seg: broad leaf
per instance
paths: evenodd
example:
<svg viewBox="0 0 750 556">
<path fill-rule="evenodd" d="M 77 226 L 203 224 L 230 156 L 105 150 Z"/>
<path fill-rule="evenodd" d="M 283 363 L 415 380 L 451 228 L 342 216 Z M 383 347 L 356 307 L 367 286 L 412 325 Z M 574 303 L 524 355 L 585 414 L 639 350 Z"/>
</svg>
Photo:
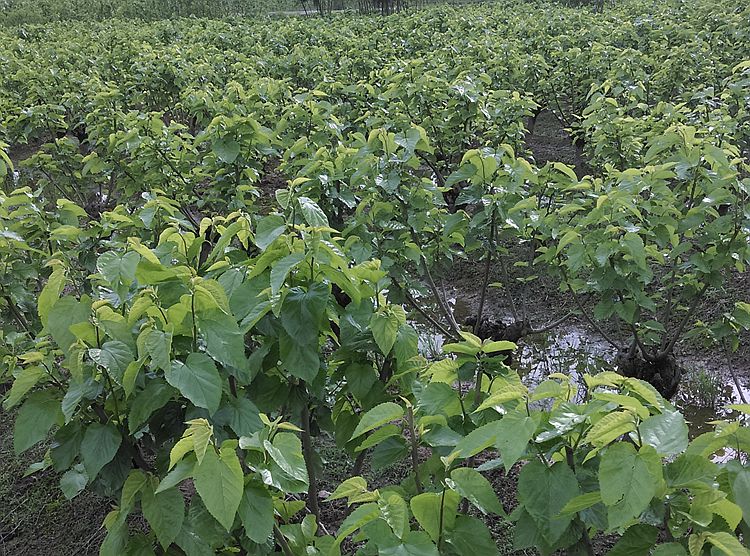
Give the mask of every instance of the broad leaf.
<svg viewBox="0 0 750 556">
<path fill-rule="evenodd" d="M 237 441 L 227 440 L 222 444 L 219 454 L 212 446 L 207 450 L 202 461 L 194 470 L 194 483 L 197 491 L 210 514 L 229 532 L 231 529 L 243 495 L 243 472 L 236 453 Z"/>
<path fill-rule="evenodd" d="M 362 418 L 352 434 L 351 438 L 356 438 L 374 429 L 392 421 L 402 418 L 404 414 L 403 408 L 398 404 L 391 402 L 384 402 L 369 410 Z"/>
<path fill-rule="evenodd" d="M 184 362 L 174 360 L 165 374 L 166 381 L 178 390 L 196 406 L 207 409 L 211 416 L 218 410 L 222 394 L 222 379 L 212 359 L 201 353 L 190 353 Z"/>
<path fill-rule="evenodd" d="M 86 429 L 81 446 L 81 454 L 88 477 L 91 481 L 97 476 L 100 470 L 114 458 L 122 442 L 122 437 L 119 430 L 113 425 L 109 424 L 93 423 Z"/>
</svg>

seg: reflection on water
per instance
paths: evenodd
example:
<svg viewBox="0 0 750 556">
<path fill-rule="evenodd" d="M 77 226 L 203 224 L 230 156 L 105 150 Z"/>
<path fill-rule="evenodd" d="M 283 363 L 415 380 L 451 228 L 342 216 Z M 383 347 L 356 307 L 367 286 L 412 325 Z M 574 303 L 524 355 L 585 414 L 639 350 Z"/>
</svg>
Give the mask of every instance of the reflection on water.
<svg viewBox="0 0 750 556">
<path fill-rule="evenodd" d="M 704 366 L 689 365 L 686 371 L 674 402 L 684 415 L 690 426 L 691 434 L 695 436 L 712 430 L 711 421 L 722 419 L 734 419 L 745 418 L 742 414 L 726 407 L 731 404 L 743 404 L 750 398 L 750 382 L 746 376 L 738 376 L 736 384 L 727 369 L 717 370 L 708 369 Z"/>
<path fill-rule="evenodd" d="M 581 383 L 583 374 L 594 374 L 611 367 L 609 363 L 614 357 L 615 353 L 609 344 L 593 339 L 582 330 L 575 327 L 568 326 L 566 330 L 554 331 L 525 338 L 520 346 L 520 354 L 517 366 L 519 372 L 529 386 L 535 386 L 544 380 L 552 373 L 562 373 L 572 376 L 577 383 Z"/>
<path fill-rule="evenodd" d="M 603 370 L 612 370 L 616 353 L 608 343 L 598 339 L 584 329 L 564 324 L 559 330 L 527 337 L 522 340 L 514 365 L 529 386 L 537 385 L 552 373 L 562 373 L 572 376 L 577 383 L 581 383 L 583 374 L 595 374 Z M 673 402 L 684 415 L 690 429 L 691 438 L 713 430 L 712 420 L 748 418 L 726 407 L 731 404 L 740 404 L 750 399 L 750 377 L 740 376 L 736 384 L 725 366 L 716 369 L 715 365 L 700 365 L 693 361 L 682 361 L 686 367 L 679 390 Z M 445 338 L 440 334 L 435 334 L 431 326 L 415 322 L 419 335 L 419 347 L 422 354 L 430 359 L 441 357 L 441 347 Z M 467 305 L 455 296 L 447 299 L 455 310 L 457 321 L 462 322 L 468 313 Z M 718 459 L 733 457 L 729 452 Z"/>
</svg>

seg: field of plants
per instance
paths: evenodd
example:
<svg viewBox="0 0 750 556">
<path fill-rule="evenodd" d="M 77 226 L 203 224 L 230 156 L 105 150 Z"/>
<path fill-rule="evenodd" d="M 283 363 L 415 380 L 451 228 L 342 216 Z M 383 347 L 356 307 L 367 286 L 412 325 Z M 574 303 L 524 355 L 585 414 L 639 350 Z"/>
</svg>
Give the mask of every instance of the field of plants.
<svg viewBox="0 0 750 556">
<path fill-rule="evenodd" d="M 502 554 L 650 556 L 750 555 L 750 430 L 745 423 L 750 287 L 750 6 L 734 0 L 625 0 L 600 11 L 551 3 L 501 1 L 458 8 L 438 7 L 381 17 L 353 15 L 277 19 L 115 19 L 7 24 L 0 28 L 0 394 L 0 453 L 20 482 L 0 476 L 0 554 L 186 555 L 463 556 Z M 730 389 L 728 404 L 697 417 L 683 412 L 685 399 Z M 53 515 L 88 542 L 35 545 Z M 35 484 L 54 484 L 62 494 L 48 497 L 32 524 L 12 519 L 18 509 L 33 503 Z M 590 356 L 585 365 L 562 363 L 554 334 L 577 338 L 572 351 Z M 102 513 L 103 523 L 77 519 L 76 499 Z M 719 374 L 692 373 L 707 360 Z"/>
</svg>

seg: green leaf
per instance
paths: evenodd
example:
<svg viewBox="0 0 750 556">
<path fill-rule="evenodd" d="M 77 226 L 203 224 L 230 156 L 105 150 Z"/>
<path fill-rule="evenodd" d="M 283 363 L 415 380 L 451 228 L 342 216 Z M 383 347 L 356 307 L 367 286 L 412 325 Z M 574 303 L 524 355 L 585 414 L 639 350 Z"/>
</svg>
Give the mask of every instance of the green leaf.
<svg viewBox="0 0 750 556">
<path fill-rule="evenodd" d="M 122 300 L 127 293 L 128 287 L 134 282 L 137 266 L 140 261 L 140 255 L 135 251 L 131 251 L 121 254 L 112 251 L 108 251 L 100 255 L 97 261 L 97 270 L 103 276 L 114 291 L 119 295 Z"/>
<path fill-rule="evenodd" d="M 744 547 L 734 535 L 725 532 L 706 533 L 706 540 L 723 554 L 727 556 L 748 556 L 750 553 L 747 548 Z"/>
<path fill-rule="evenodd" d="M 446 540 L 457 552 L 461 556 L 466 556 L 485 555 L 490 556 L 498 554 L 497 546 L 494 541 L 487 526 L 480 520 L 473 516 L 459 515 L 456 519 L 455 524 L 452 529 L 447 535 Z"/>
<path fill-rule="evenodd" d="M 426 533 L 422 531 L 411 531 L 406 533 L 400 544 L 381 546 L 378 552 L 378 556 L 440 556 L 437 548 Z"/>
<path fill-rule="evenodd" d="M 656 527 L 644 524 L 637 524 L 628 528 L 612 549 L 608 552 L 607 556 L 641 556 L 649 553 L 649 550 L 655 545 L 659 531 Z"/>
<path fill-rule="evenodd" d="M 318 343 L 300 344 L 293 338 L 284 331 L 282 331 L 279 340 L 279 353 L 282 364 L 282 368 L 291 375 L 309 383 L 313 383 L 321 368 L 320 357 L 321 355 Z"/>
<path fill-rule="evenodd" d="M 222 395 L 222 379 L 213 361 L 207 355 L 200 353 L 191 353 L 187 357 L 185 362 L 174 361 L 165 375 L 167 382 L 178 390 L 195 405 L 208 410 L 210 416 L 218 410 Z"/>
<path fill-rule="evenodd" d="M 487 343 L 482 346 L 482 352 L 487 354 L 501 352 L 510 351 L 514 351 L 517 349 L 517 345 L 515 343 L 508 341 L 494 341 Z"/>
<path fill-rule="evenodd" d="M 88 475 L 86 473 L 83 465 L 79 464 L 67 471 L 63 474 L 60 480 L 60 489 L 67 500 L 71 500 L 84 490 L 89 481 Z"/>
<path fill-rule="evenodd" d="M 311 199 L 307 197 L 299 197 L 298 202 L 303 216 L 308 225 L 312 227 L 329 227 L 329 223 L 327 217 L 321 208 Z"/>
<path fill-rule="evenodd" d="M 122 438 L 120 433 L 114 425 L 110 424 L 93 423 L 86 429 L 81 446 L 81 454 L 86 471 L 90 480 L 93 480 L 104 466 L 113 460 L 122 442 Z"/>
<path fill-rule="evenodd" d="M 475 411 L 475 413 L 483 411 L 490 408 L 494 408 L 506 403 L 524 398 L 528 394 L 528 390 L 525 385 L 512 383 L 507 383 L 489 395 L 479 406 Z"/>
<path fill-rule="evenodd" d="M 572 499 L 562 508 L 561 513 L 566 515 L 575 514 L 591 507 L 601 502 L 601 491 L 595 491 L 582 494 Z"/>
<path fill-rule="evenodd" d="M 110 376 L 119 384 L 121 384 L 126 370 L 134 360 L 133 353 L 128 345 L 120 341 L 112 340 L 104 343 L 100 349 L 89 349 L 89 355 L 94 362 L 100 366 L 106 369 Z"/>
<path fill-rule="evenodd" d="M 185 514 L 184 500 L 181 492 L 177 488 L 173 487 L 154 494 L 153 488 L 147 488 L 144 492 L 142 498 L 142 510 L 144 516 L 153 530 L 162 548 L 166 550 L 174 541 L 181 530 Z"/>
<path fill-rule="evenodd" d="M 599 470 L 599 484 L 603 503 L 608 507 L 608 519 L 610 529 L 615 529 L 628 524 L 631 520 L 636 518 L 645 510 L 656 493 L 656 484 L 649 471 L 647 462 L 630 443 L 620 443 L 609 447 L 601 459 Z"/>
<path fill-rule="evenodd" d="M 585 441 L 599 448 L 605 446 L 623 435 L 635 430 L 635 421 L 632 414 L 628 411 L 616 411 L 603 416 L 588 432 Z"/>
<path fill-rule="evenodd" d="M 255 233 L 255 241 L 256 245 L 261 251 L 265 251 L 272 243 L 286 231 L 286 222 L 281 216 L 275 215 L 271 215 L 263 218 L 258 222 Z"/>
<path fill-rule="evenodd" d="M 347 479 L 338 485 L 332 494 L 329 495 L 326 500 L 331 501 L 344 498 L 356 498 L 365 493 L 369 492 L 367 486 L 367 481 L 363 478 L 359 476 L 354 476 Z"/>
<path fill-rule="evenodd" d="M 399 426 L 391 424 L 386 424 L 365 438 L 359 446 L 354 450 L 357 452 L 376 446 L 388 438 L 401 435 L 403 430 Z"/>
<path fill-rule="evenodd" d="M 418 334 L 414 328 L 408 324 L 400 324 L 393 347 L 393 353 L 399 363 L 403 365 L 407 361 L 418 354 L 418 350 L 419 338 Z"/>
<path fill-rule="evenodd" d="M 410 516 L 407 504 L 403 498 L 397 494 L 393 493 L 388 493 L 381 496 L 378 503 L 382 516 L 393 532 L 399 539 L 403 539 L 409 531 L 409 526 Z"/>
<path fill-rule="evenodd" d="M 539 460 L 532 460 L 521 469 L 518 481 L 518 495 L 519 501 L 536 524 L 541 535 L 547 544 L 552 545 L 558 541 L 565 532 L 573 519 L 573 515 L 561 515 L 561 510 L 574 498 L 580 494 L 580 487 L 573 471 L 563 462 L 558 462 L 548 467 Z"/>
<path fill-rule="evenodd" d="M 238 142 L 232 138 L 228 137 L 223 137 L 214 141 L 212 145 L 212 150 L 221 161 L 227 164 L 233 164 L 237 158 L 240 152 L 240 146 Z"/>
<path fill-rule="evenodd" d="M 174 467 L 160 482 L 155 491 L 156 494 L 178 485 L 187 478 L 191 477 L 196 463 L 196 460 L 191 456 L 178 462 Z"/>
<path fill-rule="evenodd" d="M 54 469 L 59 472 L 67 469 L 71 467 L 75 459 L 80 454 L 80 447 L 83 436 L 82 426 L 80 421 L 74 420 L 57 430 L 54 439 L 54 444 L 50 450 L 50 457 L 53 463 Z"/>
<path fill-rule="evenodd" d="M 90 299 L 84 297 L 80 302 L 71 296 L 66 296 L 61 298 L 54 305 L 49 312 L 48 317 L 48 322 L 46 327 L 59 347 L 66 352 L 76 339 L 74 334 L 70 330 L 71 326 L 79 323 L 88 322 L 91 315 L 91 308 Z"/>
<path fill-rule="evenodd" d="M 391 421 L 402 418 L 404 414 L 403 408 L 398 404 L 391 402 L 385 402 L 376 406 L 367 412 L 361 419 L 351 437 L 356 438 L 366 433 Z"/>
<path fill-rule="evenodd" d="M 301 252 L 295 252 L 273 263 L 270 275 L 270 283 L 272 295 L 276 295 L 281 289 L 289 273 L 305 259 L 305 254 Z"/>
<path fill-rule="evenodd" d="M 419 494 L 410 500 L 410 507 L 415 518 L 422 528 L 429 534 L 431 539 L 435 542 L 447 531 L 453 528 L 460 499 L 459 494 L 452 490 L 445 490 L 441 493 L 435 492 Z"/>
<path fill-rule="evenodd" d="M 171 364 L 172 335 L 163 331 L 154 329 L 150 329 L 146 334 L 144 341 L 144 345 L 149 356 L 154 366 L 164 371 L 168 371 Z"/>
<path fill-rule="evenodd" d="M 45 438 L 53 425 L 61 423 L 63 418 L 59 401 L 52 391 L 39 391 L 31 394 L 21 407 L 17 414 L 14 427 L 13 442 L 15 453 L 20 454 Z"/>
<path fill-rule="evenodd" d="M 698 455 L 682 454 L 675 460 L 667 464 L 665 470 L 665 476 L 667 484 L 670 488 L 704 487 L 713 483 L 719 471 L 718 466 L 706 458 Z"/>
<path fill-rule="evenodd" d="M 291 288 L 284 299 L 281 314 L 281 322 L 284 329 L 293 341 L 301 345 L 313 345 L 317 347 L 320 331 L 329 297 L 330 290 L 328 284 L 317 282 L 312 284 L 306 289 L 299 287 Z"/>
<path fill-rule="evenodd" d="M 248 484 L 245 487 L 238 511 L 244 528 L 248 538 L 257 543 L 261 544 L 265 543 L 272 534 L 275 521 L 274 516 L 273 498 L 265 487 Z"/>
<path fill-rule="evenodd" d="M 473 456 L 495 444 L 500 422 L 494 421 L 481 426 L 475 429 L 463 438 L 456 446 L 454 452 L 458 452 L 460 458 L 467 458 Z"/>
<path fill-rule="evenodd" d="M 236 452 L 237 442 L 233 440 L 227 440 L 222 445 L 219 453 L 212 447 L 207 450 L 202 461 L 194 470 L 194 483 L 197 491 L 210 514 L 229 532 L 231 529 L 243 495 L 243 472 Z"/>
<path fill-rule="evenodd" d="M 677 543 L 668 543 L 662 544 L 656 546 L 652 552 L 650 556 L 687 556 L 687 552 L 685 550 L 683 546 Z"/>
<path fill-rule="evenodd" d="M 245 354 L 244 336 L 240 330 L 238 325 L 233 317 L 217 309 L 197 314 L 197 320 L 198 328 L 206 344 L 206 351 L 216 360 L 224 365 L 242 372 L 248 369 L 248 360 Z"/>
<path fill-rule="evenodd" d="M 643 443 L 650 445 L 662 456 L 673 456 L 682 452 L 687 448 L 688 442 L 688 428 L 683 416 L 679 411 L 665 411 L 661 414 L 652 416 L 644 420 L 639 427 L 640 437 Z"/>
<path fill-rule="evenodd" d="M 307 484 L 308 480 L 307 470 L 302 451 L 302 446 L 298 437 L 292 433 L 278 433 L 274 438 L 272 443 L 266 440 L 264 442 L 264 447 L 273 460 L 281 470 L 292 478 Z"/>
<path fill-rule="evenodd" d="M 557 249 L 557 254 L 561 253 L 566 246 L 574 242 L 580 241 L 580 234 L 574 230 L 569 230 L 560 238 Z"/>
<path fill-rule="evenodd" d="M 38 314 L 43 326 L 47 326 L 49 313 L 57 302 L 64 288 L 66 276 L 65 269 L 62 264 L 58 264 L 53 271 L 44 287 L 38 297 L 37 302 Z"/>
<path fill-rule="evenodd" d="M 130 433 L 133 434 L 146 422 L 155 411 L 163 407 L 172 398 L 175 392 L 172 387 L 160 379 L 154 379 L 148 381 L 145 389 L 137 394 L 131 405 L 128 421 Z"/>
<path fill-rule="evenodd" d="M 22 369 L 15 379 L 11 388 L 6 398 L 3 403 L 3 407 L 7 410 L 18 404 L 23 398 L 39 381 L 45 374 L 45 369 L 40 366 L 30 366 Z"/>
<path fill-rule="evenodd" d="M 461 402 L 455 389 L 446 383 L 432 382 L 423 386 L 416 382 L 412 389 L 417 401 L 417 410 L 426 415 L 443 415 L 450 417 L 461 413 Z"/>
<path fill-rule="evenodd" d="M 380 509 L 376 503 L 366 503 L 356 508 L 342 523 L 339 527 L 336 539 L 338 545 L 349 535 L 361 528 L 368 523 L 380 517 Z"/>
<path fill-rule="evenodd" d="M 401 325 L 398 316 L 391 311 L 387 307 L 372 315 L 369 325 L 375 341 L 383 354 L 388 355 L 396 341 L 399 329 Z"/>
<path fill-rule="evenodd" d="M 119 510 L 113 510 L 105 517 L 104 524 L 107 530 L 107 534 L 99 550 L 99 556 L 120 556 L 125 552 L 128 536 L 128 529 L 126 519 L 127 515 L 126 512 Z"/>
<path fill-rule="evenodd" d="M 495 445 L 501 457 L 507 473 L 526 451 L 529 441 L 533 438 L 537 428 L 539 420 L 538 414 L 533 416 L 526 415 L 525 412 L 515 411 L 507 414 L 501 419 L 497 429 L 497 435 Z"/>
<path fill-rule="evenodd" d="M 129 398 L 132 394 L 135 388 L 137 379 L 143 366 L 143 360 L 139 360 L 131 363 L 126 370 L 122 379 L 122 386 L 125 393 L 125 399 Z"/>
<path fill-rule="evenodd" d="M 406 441 L 402 436 L 394 436 L 386 439 L 377 445 L 372 452 L 371 467 L 374 469 L 381 469 L 393 464 L 406 456 L 408 452 Z"/>
<path fill-rule="evenodd" d="M 133 507 L 136 500 L 136 497 L 141 490 L 148 485 L 148 479 L 144 472 L 139 469 L 133 469 L 130 472 L 122 487 L 120 499 L 120 509 L 130 511 Z"/>
<path fill-rule="evenodd" d="M 504 510 L 498 499 L 490 482 L 476 470 L 469 468 L 457 468 L 452 471 L 449 480 L 446 480 L 447 484 L 460 495 L 466 498 L 484 514 L 492 513 L 497 515 L 504 516 L 505 514 Z"/>
<path fill-rule="evenodd" d="M 265 427 L 259 418 L 259 410 L 250 399 L 243 397 L 234 398 L 232 395 L 226 401 L 219 411 L 214 417 L 214 421 L 226 423 L 238 437 L 245 436 L 249 436 Z"/>
<path fill-rule="evenodd" d="M 746 468 L 742 468 L 737 474 L 732 483 L 732 490 L 735 502 L 742 510 L 744 522 L 750 525 L 750 470 Z"/>
</svg>

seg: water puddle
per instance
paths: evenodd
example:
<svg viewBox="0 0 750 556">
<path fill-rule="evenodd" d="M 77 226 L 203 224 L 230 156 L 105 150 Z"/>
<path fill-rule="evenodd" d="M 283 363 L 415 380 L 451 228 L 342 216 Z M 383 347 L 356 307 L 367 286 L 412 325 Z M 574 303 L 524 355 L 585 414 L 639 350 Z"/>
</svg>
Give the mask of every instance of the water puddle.
<svg viewBox="0 0 750 556">
<path fill-rule="evenodd" d="M 585 329 L 565 324 L 562 329 L 526 337 L 520 343 L 514 366 L 529 386 L 537 385 L 552 373 L 563 373 L 571 376 L 580 384 L 584 375 L 614 369 L 615 350 L 606 342 L 597 338 Z M 737 412 L 726 407 L 731 404 L 739 404 L 750 399 L 750 377 L 740 371 L 736 384 L 725 366 L 713 361 L 701 362 L 685 358 L 681 362 L 686 368 L 677 394 L 672 401 L 683 414 L 689 426 L 691 439 L 713 429 L 712 420 L 746 418 Z M 415 322 L 419 337 L 419 351 L 430 360 L 441 357 L 440 349 L 445 339 L 442 334 L 436 334 L 429 324 Z M 469 306 L 454 294 L 447 300 L 454 310 L 457 322 L 462 323 L 469 314 Z M 720 460 L 734 456 L 727 452 Z"/>
</svg>

